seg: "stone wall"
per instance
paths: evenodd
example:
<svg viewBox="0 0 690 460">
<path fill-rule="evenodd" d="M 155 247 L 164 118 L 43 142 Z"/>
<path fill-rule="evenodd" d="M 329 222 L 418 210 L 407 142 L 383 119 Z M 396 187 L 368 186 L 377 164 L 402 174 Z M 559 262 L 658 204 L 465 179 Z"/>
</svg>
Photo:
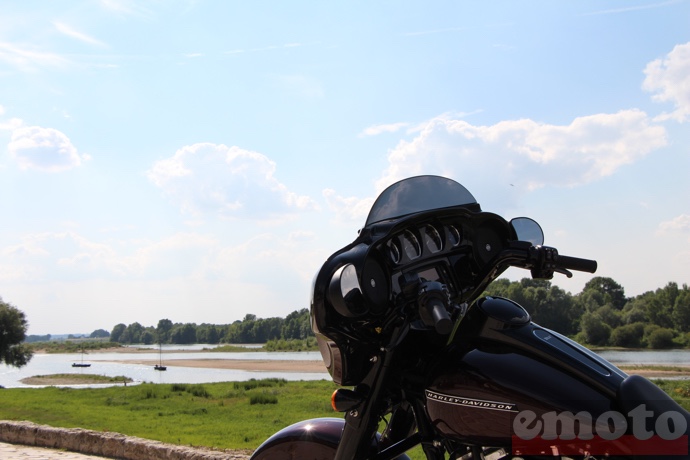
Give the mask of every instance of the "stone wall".
<svg viewBox="0 0 690 460">
<path fill-rule="evenodd" d="M 61 449 L 115 459 L 130 460 L 246 460 L 251 456 L 249 451 L 223 451 L 174 445 L 110 432 L 101 432 L 77 428 L 57 428 L 28 422 L 0 421 L 0 442 L 50 448 Z"/>
</svg>

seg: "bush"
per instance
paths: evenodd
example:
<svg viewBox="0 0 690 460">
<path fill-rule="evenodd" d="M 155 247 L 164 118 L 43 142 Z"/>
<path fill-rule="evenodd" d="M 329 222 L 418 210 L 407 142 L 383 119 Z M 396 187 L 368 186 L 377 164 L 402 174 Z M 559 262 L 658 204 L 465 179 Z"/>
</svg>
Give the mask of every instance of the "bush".
<svg viewBox="0 0 690 460">
<path fill-rule="evenodd" d="M 277 404 L 278 400 L 277 396 L 271 394 L 263 393 L 258 394 L 250 396 L 250 405 L 261 404 Z"/>
<path fill-rule="evenodd" d="M 249 390 L 259 388 L 269 388 L 277 386 L 284 386 L 287 382 L 287 380 L 279 378 L 269 378 L 265 379 L 259 379 L 261 380 L 252 379 L 242 382 L 234 382 L 234 389 L 238 390 L 242 389 L 246 391 Z"/>
<path fill-rule="evenodd" d="M 198 397 L 207 398 L 211 396 L 204 386 L 200 384 L 181 384 L 171 384 L 171 392 L 186 392 Z"/>
<path fill-rule="evenodd" d="M 611 332 L 610 343 L 615 346 L 638 348 L 642 346 L 642 341 L 644 333 L 644 323 L 639 322 L 631 324 L 618 327 Z"/>
<path fill-rule="evenodd" d="M 611 327 L 603 322 L 597 315 L 596 315 L 589 312 L 584 314 L 581 320 L 582 334 L 587 344 L 602 346 L 607 345 L 611 333 Z"/>
<path fill-rule="evenodd" d="M 674 347 L 674 333 L 672 329 L 664 328 L 659 328 L 652 331 L 649 336 L 647 340 L 649 347 L 655 349 L 666 349 Z"/>
</svg>

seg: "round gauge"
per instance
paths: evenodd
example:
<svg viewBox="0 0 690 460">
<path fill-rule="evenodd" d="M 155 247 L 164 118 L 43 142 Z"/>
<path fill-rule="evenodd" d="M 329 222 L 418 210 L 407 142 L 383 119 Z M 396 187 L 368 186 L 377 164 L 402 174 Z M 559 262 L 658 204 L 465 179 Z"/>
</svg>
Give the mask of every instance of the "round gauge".
<svg viewBox="0 0 690 460">
<path fill-rule="evenodd" d="M 411 231 L 407 230 L 403 235 L 401 239 L 402 240 L 403 250 L 406 256 L 411 260 L 413 260 L 421 256 L 421 246 L 418 239 Z"/>
<path fill-rule="evenodd" d="M 458 246 L 462 240 L 460 231 L 457 227 L 450 225 L 452 226 L 447 227 L 448 240 L 451 246 L 454 247 Z"/>
<path fill-rule="evenodd" d="M 390 240 L 386 245 L 388 256 L 393 263 L 396 264 L 400 262 L 401 258 L 401 252 L 400 248 L 398 244 L 395 240 Z"/>
<path fill-rule="evenodd" d="M 432 253 L 437 253 L 443 249 L 443 240 L 440 234 L 436 228 L 431 225 L 427 225 L 424 229 L 424 241 L 426 246 L 430 251 Z"/>
</svg>

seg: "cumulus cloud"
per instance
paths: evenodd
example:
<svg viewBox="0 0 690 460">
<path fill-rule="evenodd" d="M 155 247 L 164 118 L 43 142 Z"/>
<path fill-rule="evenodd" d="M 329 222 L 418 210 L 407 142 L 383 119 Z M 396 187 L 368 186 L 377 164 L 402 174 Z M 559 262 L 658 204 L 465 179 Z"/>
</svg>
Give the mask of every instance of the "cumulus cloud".
<svg viewBox="0 0 690 460">
<path fill-rule="evenodd" d="M 59 172 L 80 166 L 82 162 L 89 159 L 89 155 L 80 155 L 77 150 L 66 135 L 55 129 L 36 126 L 19 126 L 15 123 L 8 149 L 9 153 L 17 162 L 20 168 L 25 170 L 32 169 L 50 172 Z"/>
<path fill-rule="evenodd" d="M 23 121 L 17 118 L 13 118 L 8 121 L 0 120 L 0 131 L 12 131 L 22 126 L 23 126 Z M 4 107 L 0 105 L 0 116 L 5 115 L 5 111 Z"/>
<path fill-rule="evenodd" d="M 317 209 L 316 203 L 310 198 L 291 191 L 275 178 L 276 164 L 265 155 L 235 147 L 206 143 L 200 143 L 184 147 L 176 152 L 172 157 L 156 162 L 148 173 L 149 179 L 175 201 L 186 212 L 199 215 L 209 213 L 230 217 L 252 217 L 260 219 L 272 219 L 279 218 L 291 212 Z"/>
<path fill-rule="evenodd" d="M 646 77 L 642 87 L 653 94 L 653 100 L 660 102 L 668 102 L 674 104 L 674 110 L 669 113 L 665 113 L 659 116 L 660 120 L 671 119 L 681 122 L 687 121 L 690 116 L 690 43 L 678 45 L 663 58 L 652 61 L 646 67 L 644 71 Z"/>
<path fill-rule="evenodd" d="M 644 112 L 637 110 L 626 110 L 611 114 L 600 114 L 577 118 L 567 125 L 546 124 L 527 119 L 500 122 L 490 126 L 477 126 L 462 120 L 439 118 L 428 121 L 413 140 L 400 142 L 389 154 L 389 166 L 377 184 L 379 189 L 407 176 L 426 173 L 442 174 L 481 182 L 483 177 L 492 184 L 520 184 L 524 190 L 532 190 L 549 185 L 556 186 L 573 186 L 588 183 L 612 174 L 624 165 L 632 163 L 666 144 L 666 132 L 662 126 L 654 125 Z"/>
<path fill-rule="evenodd" d="M 658 234 L 677 233 L 675 232 L 690 234 L 690 214 L 682 214 L 668 221 L 665 221 L 659 224 L 658 230 Z"/>
<path fill-rule="evenodd" d="M 327 203 L 330 210 L 334 212 L 337 220 L 342 221 L 363 222 L 367 215 L 374 201 L 373 197 L 362 198 L 354 197 L 344 197 L 337 194 L 335 190 L 329 189 L 323 190 L 323 196 Z"/>
</svg>

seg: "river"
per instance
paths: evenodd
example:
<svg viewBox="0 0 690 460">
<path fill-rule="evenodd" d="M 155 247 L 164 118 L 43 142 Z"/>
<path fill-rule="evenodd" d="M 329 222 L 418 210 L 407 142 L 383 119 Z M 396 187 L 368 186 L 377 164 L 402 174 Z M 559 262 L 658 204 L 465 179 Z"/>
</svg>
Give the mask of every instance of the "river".
<svg viewBox="0 0 690 460">
<path fill-rule="evenodd" d="M 84 354 L 83 361 L 92 365 L 86 368 L 73 368 L 71 363 L 81 363 L 82 354 L 35 354 L 29 363 L 21 369 L 0 364 L 0 385 L 6 388 L 35 387 L 22 384 L 21 380 L 31 376 L 70 373 L 98 374 L 111 377 L 122 376 L 130 377 L 136 383 L 146 382 L 161 383 L 206 383 L 269 378 L 282 378 L 288 380 L 312 380 L 331 379 L 324 366 L 323 372 L 297 372 L 249 371 L 229 369 L 198 368 L 175 366 L 167 366 L 167 370 L 163 372 L 154 370 L 150 365 L 125 363 L 121 361 L 143 360 L 159 360 L 158 346 L 149 353 L 135 352 L 98 352 Z M 321 361 L 320 352 L 219 352 L 199 351 L 205 348 L 213 348 L 213 345 L 193 345 L 189 346 L 169 345 L 163 347 L 162 359 L 165 366 L 167 360 L 190 359 L 205 359 L 262 360 Z"/>
<path fill-rule="evenodd" d="M 168 366 L 165 372 L 156 371 L 149 365 L 123 363 L 118 361 L 149 359 L 158 359 L 159 355 L 157 347 L 152 347 L 150 353 L 135 352 L 101 353 L 84 354 L 84 361 L 93 364 L 87 368 L 73 368 L 71 364 L 82 360 L 82 354 L 38 354 L 33 357 L 29 364 L 20 369 L 0 364 L 0 385 L 7 388 L 30 387 L 20 382 L 26 377 L 64 373 L 76 373 L 95 374 L 113 377 L 118 376 L 126 376 L 131 378 L 137 383 L 145 382 L 162 383 L 204 383 L 234 381 L 242 381 L 265 378 L 282 378 L 288 380 L 331 380 L 325 368 L 321 373 L 256 371 Z M 302 360 L 321 361 L 319 352 L 234 352 L 230 353 L 201 351 L 205 348 L 212 348 L 212 345 L 197 345 L 187 346 L 169 345 L 163 347 L 163 365 L 166 360 L 191 359 Z M 690 350 L 672 350 L 666 351 L 644 350 L 621 351 L 617 350 L 604 350 L 597 353 L 603 358 L 617 365 L 627 364 L 654 365 L 690 365 Z"/>
</svg>

